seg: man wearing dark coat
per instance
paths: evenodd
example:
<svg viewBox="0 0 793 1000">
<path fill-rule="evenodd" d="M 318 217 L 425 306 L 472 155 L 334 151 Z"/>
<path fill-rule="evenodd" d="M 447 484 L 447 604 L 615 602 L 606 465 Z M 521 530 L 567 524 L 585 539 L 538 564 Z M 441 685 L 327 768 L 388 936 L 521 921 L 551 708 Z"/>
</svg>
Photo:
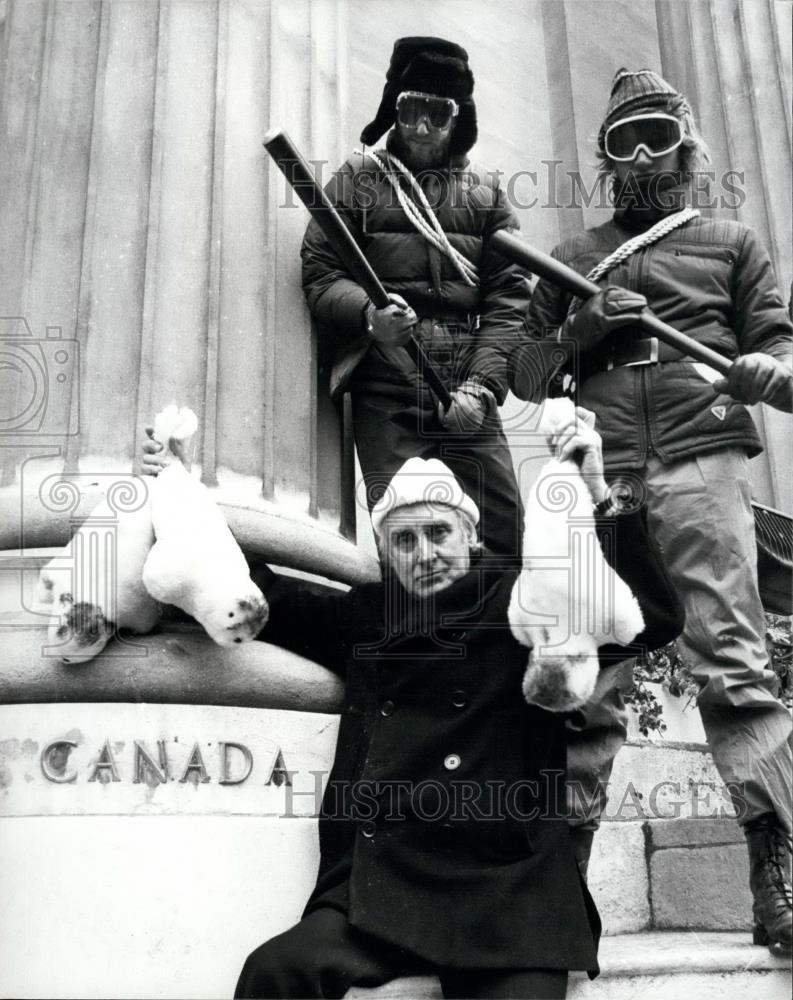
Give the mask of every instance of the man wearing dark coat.
<svg viewBox="0 0 793 1000">
<path fill-rule="evenodd" d="M 309 224 L 302 248 L 303 288 L 323 341 L 335 346 L 330 394 L 351 393 L 353 429 L 370 510 L 397 469 L 411 456 L 439 457 L 451 468 L 482 511 L 482 538 L 492 552 L 509 556 L 518 554 L 522 517 L 514 470 L 497 409 L 507 395 L 506 361 L 510 348 L 525 336 L 530 287 L 520 270 L 492 250 L 489 237 L 498 230 L 518 227 L 496 176 L 469 162 L 468 155 L 478 136 L 473 80 L 466 51 L 453 42 L 431 37 L 409 37 L 396 40 L 379 110 L 360 135 L 364 150 L 355 152 L 334 175 L 326 189 L 393 301 L 386 309 L 375 309 L 363 287 L 352 280 L 315 221 Z M 417 338 L 453 396 L 447 413 L 441 412 L 403 346 L 411 334 Z M 385 145 L 375 145 L 388 130 Z"/>
<path fill-rule="evenodd" d="M 496 570 L 477 542 L 478 507 L 440 460 L 412 458 L 397 473 L 371 514 L 383 566 L 383 582 L 324 595 L 260 566 L 253 574 L 270 602 L 270 619 L 260 637 L 320 662 L 345 677 L 345 693 L 335 758 L 320 813 L 320 867 L 316 884 L 299 923 L 255 950 L 246 961 L 237 986 L 237 997 L 342 997 L 352 985 L 375 986 L 401 975 L 438 974 L 445 997 L 564 997 L 571 968 L 597 974 L 598 914 L 574 860 L 565 815 L 566 715 L 524 702 L 520 685 L 529 654 L 511 633 L 506 611 L 521 566 Z M 641 511 L 614 513 L 607 498 L 598 434 L 582 421 L 561 427 L 551 443 L 563 457 L 578 456 L 596 511 L 598 534 L 617 530 L 607 556 L 638 599 L 646 626 L 632 647 L 600 647 L 601 658 L 623 659 L 637 648 L 656 648 L 680 630 L 680 611 L 657 550 L 649 543 Z"/>
</svg>

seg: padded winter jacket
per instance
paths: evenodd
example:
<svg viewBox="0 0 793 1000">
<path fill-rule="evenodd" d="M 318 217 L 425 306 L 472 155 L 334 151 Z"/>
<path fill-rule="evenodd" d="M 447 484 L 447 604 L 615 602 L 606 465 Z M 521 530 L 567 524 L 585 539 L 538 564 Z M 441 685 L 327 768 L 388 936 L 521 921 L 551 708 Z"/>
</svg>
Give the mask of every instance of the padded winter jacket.
<svg viewBox="0 0 793 1000">
<path fill-rule="evenodd" d="M 449 168 L 423 171 L 416 175 L 451 245 L 479 268 L 480 286 L 467 286 L 450 260 L 426 240 L 408 220 L 387 178 L 370 157 L 355 154 L 335 173 L 325 190 L 352 231 L 363 252 L 388 292 L 401 294 L 421 318 L 470 325 L 476 342 L 466 377 L 477 374 L 502 403 L 507 392 L 506 361 L 511 349 L 526 336 L 526 316 L 531 289 L 522 271 L 489 248 L 488 236 L 501 229 L 518 229 L 518 223 L 506 203 L 496 175 L 471 166 L 466 159 L 453 160 Z M 310 221 L 302 245 L 303 287 L 312 316 L 335 333 L 337 345 L 330 390 L 334 396 L 344 389 L 351 374 L 371 344 L 365 329 L 364 311 L 370 299 L 362 287 L 351 278 L 315 221 Z"/>
<path fill-rule="evenodd" d="M 600 280 L 599 285 L 621 285 L 645 295 L 653 312 L 673 327 L 731 359 L 747 353 L 762 352 L 790 363 L 793 330 L 777 286 L 771 260 L 752 229 L 736 221 L 699 218 L 692 220 L 621 263 Z M 667 462 L 718 449 L 738 446 L 754 456 L 763 449 L 747 408 L 727 395 L 716 395 L 709 381 L 678 351 L 660 344 L 659 363 L 601 370 L 613 340 L 647 336 L 639 328 L 628 328 L 605 340 L 577 360 L 577 402 L 597 412 L 607 470 L 643 467 L 649 454 Z M 635 233 L 613 220 L 574 236 L 555 248 L 552 255 L 584 274 Z M 530 307 L 530 327 L 533 337 L 552 337 L 564 320 L 572 297 L 546 281 L 539 282 Z"/>
</svg>

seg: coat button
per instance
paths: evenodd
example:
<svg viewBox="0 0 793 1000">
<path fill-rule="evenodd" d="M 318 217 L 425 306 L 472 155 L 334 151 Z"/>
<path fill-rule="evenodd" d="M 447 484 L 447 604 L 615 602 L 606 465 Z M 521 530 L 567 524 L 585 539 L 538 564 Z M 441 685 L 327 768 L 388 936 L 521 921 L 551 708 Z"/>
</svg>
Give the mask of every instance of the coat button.
<svg viewBox="0 0 793 1000">
<path fill-rule="evenodd" d="M 459 755 L 455 754 L 449 754 L 444 761 L 444 767 L 448 770 L 455 770 L 461 765 L 461 759 Z"/>
<path fill-rule="evenodd" d="M 361 827 L 361 831 L 363 836 L 370 839 L 374 837 L 376 832 L 376 824 L 372 821 L 365 821 Z"/>
<path fill-rule="evenodd" d="M 391 715 L 394 711 L 395 706 L 393 701 L 387 700 L 382 703 L 380 710 L 382 716 L 387 717 Z"/>
<path fill-rule="evenodd" d="M 452 695 L 451 702 L 452 706 L 458 709 L 462 709 L 466 707 L 468 703 L 466 692 L 459 690 L 455 690 Z"/>
<path fill-rule="evenodd" d="M 463 630 L 459 630 L 452 633 L 451 637 L 453 641 L 461 642 L 467 638 L 467 632 Z"/>
</svg>

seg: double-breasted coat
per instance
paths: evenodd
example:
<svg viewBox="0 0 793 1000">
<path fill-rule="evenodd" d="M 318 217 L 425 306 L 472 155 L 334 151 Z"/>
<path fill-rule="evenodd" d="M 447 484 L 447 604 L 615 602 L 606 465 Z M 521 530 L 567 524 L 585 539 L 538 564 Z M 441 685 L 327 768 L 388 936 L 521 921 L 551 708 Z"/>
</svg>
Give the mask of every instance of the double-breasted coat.
<svg viewBox="0 0 793 1000">
<path fill-rule="evenodd" d="M 473 560 L 470 572 L 430 601 L 413 602 L 392 577 L 342 593 L 322 593 L 260 568 L 253 573 L 271 601 L 270 621 L 259 638 L 295 649 L 345 676 L 346 686 L 335 760 L 324 795 L 320 819 L 320 869 L 306 912 L 328 905 L 344 912 L 353 926 L 442 967 L 585 969 L 595 975 L 600 919 L 574 861 L 564 815 L 565 717 L 525 704 L 520 687 L 529 652 L 513 639 L 507 623 L 507 605 L 519 569 L 490 569 L 485 557 Z M 638 641 L 652 648 L 672 639 L 681 627 L 679 609 L 658 553 L 648 539 L 640 512 L 619 517 L 617 568 L 642 603 L 647 628 Z"/>
</svg>

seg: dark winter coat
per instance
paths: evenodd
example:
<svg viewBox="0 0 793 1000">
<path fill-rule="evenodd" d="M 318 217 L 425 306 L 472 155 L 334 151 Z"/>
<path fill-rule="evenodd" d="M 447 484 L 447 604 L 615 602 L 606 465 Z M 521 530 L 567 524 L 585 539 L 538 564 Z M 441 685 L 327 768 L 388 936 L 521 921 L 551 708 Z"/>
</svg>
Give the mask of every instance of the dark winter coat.
<svg viewBox="0 0 793 1000">
<path fill-rule="evenodd" d="M 565 717 L 525 704 L 520 687 L 529 652 L 513 639 L 507 623 L 507 608 L 517 571 L 491 570 L 479 559 L 469 573 L 437 596 L 428 622 L 426 605 L 413 605 L 395 581 L 363 586 L 346 593 L 318 594 L 297 582 L 254 571 L 271 604 L 270 622 L 260 637 L 319 661 L 345 677 L 346 687 L 335 760 L 323 801 L 320 828 L 321 857 L 318 882 L 305 911 L 329 905 L 347 914 L 352 925 L 442 967 L 596 969 L 599 919 L 573 858 L 564 811 Z M 618 570 L 642 603 L 647 629 L 637 641 L 652 648 L 674 638 L 682 624 L 679 607 L 656 549 L 650 543 L 640 513 L 617 518 Z M 624 659 L 626 650 L 610 650 Z"/>
<path fill-rule="evenodd" d="M 449 168 L 428 170 L 416 175 L 452 245 L 479 268 L 480 286 L 467 286 L 452 263 L 414 228 L 402 209 L 389 182 L 371 158 L 355 154 L 333 176 L 325 190 L 350 227 L 370 264 L 388 292 L 401 294 L 421 318 L 473 326 L 479 316 L 470 362 L 464 376 L 479 375 L 502 403 L 507 391 L 506 362 L 509 352 L 525 335 L 530 286 L 519 269 L 491 250 L 487 238 L 499 229 L 518 229 L 518 222 L 508 207 L 496 174 L 471 166 L 465 158 L 454 159 Z M 351 279 L 315 221 L 310 222 L 302 245 L 303 287 L 312 315 L 338 337 L 330 390 L 334 396 L 344 389 L 355 367 L 369 348 L 370 341 L 365 329 L 364 310 L 370 299 L 360 285 Z"/>
<path fill-rule="evenodd" d="M 752 352 L 762 352 L 790 362 L 793 330 L 777 286 L 771 261 L 753 230 L 738 222 L 697 218 L 633 255 L 600 280 L 601 286 L 620 285 L 644 294 L 654 312 L 673 327 L 731 359 Z M 630 328 L 606 340 L 580 359 L 577 401 L 597 413 L 607 470 L 642 467 L 652 453 L 667 462 L 722 448 L 739 447 L 756 456 L 763 448 L 747 408 L 726 395 L 718 395 L 682 354 L 661 344 L 660 363 L 601 371 L 611 338 L 646 337 L 642 330 Z M 578 234 L 555 248 L 553 255 L 583 275 L 636 232 L 612 221 Z M 546 281 L 539 282 L 530 305 L 530 326 L 533 337 L 552 336 L 564 320 L 572 297 Z"/>
</svg>

